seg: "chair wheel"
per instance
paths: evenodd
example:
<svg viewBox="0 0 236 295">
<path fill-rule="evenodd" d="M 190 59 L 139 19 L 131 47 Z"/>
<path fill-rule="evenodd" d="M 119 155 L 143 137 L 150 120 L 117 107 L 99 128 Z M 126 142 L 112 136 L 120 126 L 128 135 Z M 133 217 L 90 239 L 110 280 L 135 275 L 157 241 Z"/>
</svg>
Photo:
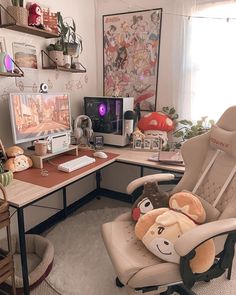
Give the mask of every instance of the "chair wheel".
<svg viewBox="0 0 236 295">
<path fill-rule="evenodd" d="M 124 283 L 123 285 L 117 276 L 115 282 L 117 287 L 121 288 L 124 287 Z"/>
</svg>

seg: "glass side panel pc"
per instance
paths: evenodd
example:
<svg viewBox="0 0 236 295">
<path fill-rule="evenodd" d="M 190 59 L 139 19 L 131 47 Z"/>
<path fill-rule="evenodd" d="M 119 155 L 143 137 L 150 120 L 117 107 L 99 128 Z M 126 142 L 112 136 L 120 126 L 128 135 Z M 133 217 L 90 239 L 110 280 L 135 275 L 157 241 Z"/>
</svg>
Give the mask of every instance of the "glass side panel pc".
<svg viewBox="0 0 236 295">
<path fill-rule="evenodd" d="M 84 100 L 85 114 L 90 117 L 92 121 L 93 131 L 96 132 L 108 134 L 122 135 L 123 131 L 123 99 L 118 97 L 117 98 L 99 97 L 85 97 Z"/>
<path fill-rule="evenodd" d="M 20 143 L 32 141 L 43 138 L 46 138 L 52 136 L 57 136 L 71 132 L 71 115 L 69 94 L 63 93 L 44 94 L 20 93 L 12 93 L 10 95 L 9 104 L 10 110 L 13 139 L 15 143 Z"/>
</svg>

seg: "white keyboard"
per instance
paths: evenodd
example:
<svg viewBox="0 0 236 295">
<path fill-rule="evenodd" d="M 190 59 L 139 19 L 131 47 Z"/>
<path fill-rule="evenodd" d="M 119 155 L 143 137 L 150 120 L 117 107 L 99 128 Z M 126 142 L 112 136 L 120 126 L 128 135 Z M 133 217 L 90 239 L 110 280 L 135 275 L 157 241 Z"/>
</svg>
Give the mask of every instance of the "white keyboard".
<svg viewBox="0 0 236 295">
<path fill-rule="evenodd" d="M 87 156 L 82 156 L 77 158 L 76 158 L 72 160 L 68 161 L 58 165 L 57 169 L 65 172 L 69 172 L 68 173 L 83 167 L 95 162 L 95 159 L 91 157 Z"/>
</svg>

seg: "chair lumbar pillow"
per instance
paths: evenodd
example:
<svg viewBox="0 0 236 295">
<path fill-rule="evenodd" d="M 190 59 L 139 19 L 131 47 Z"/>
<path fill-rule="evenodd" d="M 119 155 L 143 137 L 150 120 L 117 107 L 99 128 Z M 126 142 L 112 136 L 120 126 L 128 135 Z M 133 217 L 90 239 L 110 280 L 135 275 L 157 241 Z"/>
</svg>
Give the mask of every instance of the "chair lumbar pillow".
<svg viewBox="0 0 236 295">
<path fill-rule="evenodd" d="M 169 195 L 168 193 L 159 190 L 159 189 L 158 185 L 156 181 L 149 181 L 145 183 L 144 182 L 144 186 L 143 193 L 137 199 L 132 206 L 131 211 L 131 215 L 133 220 L 136 221 L 143 215 L 148 212 L 154 209 L 156 209 L 162 207 L 168 207 Z"/>
<path fill-rule="evenodd" d="M 199 199 L 190 193 L 186 192 L 179 192 L 172 196 L 169 201 L 169 208 L 161 208 L 150 211 L 141 217 L 138 221 L 135 227 L 135 233 L 136 235 L 152 253 L 165 261 L 176 263 L 180 263 L 180 256 L 175 249 L 175 243 L 184 233 L 194 228 L 205 221 L 206 217 L 205 211 Z M 213 240 L 211 239 L 198 246 L 195 250 L 196 254 L 190 262 L 190 266 L 193 273 L 201 273 L 207 271 L 213 264 L 215 256 L 215 248 Z"/>
</svg>

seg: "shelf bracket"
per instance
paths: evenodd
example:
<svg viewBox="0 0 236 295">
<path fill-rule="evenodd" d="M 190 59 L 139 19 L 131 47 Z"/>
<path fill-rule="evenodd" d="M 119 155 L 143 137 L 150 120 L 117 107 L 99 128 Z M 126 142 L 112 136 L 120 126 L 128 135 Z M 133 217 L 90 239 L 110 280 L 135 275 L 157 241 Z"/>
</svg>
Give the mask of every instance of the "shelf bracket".
<svg viewBox="0 0 236 295">
<path fill-rule="evenodd" d="M 16 25 L 17 21 L 16 23 L 16 20 L 7 10 L 1 3 L 0 6 L 0 19 L 1 27 L 4 27 L 2 28 L 14 25 Z M 4 11 L 9 17 L 10 15 L 10 18 L 14 21 L 11 23 L 7 23 L 3 24 L 2 21 L 2 11 Z"/>
</svg>

